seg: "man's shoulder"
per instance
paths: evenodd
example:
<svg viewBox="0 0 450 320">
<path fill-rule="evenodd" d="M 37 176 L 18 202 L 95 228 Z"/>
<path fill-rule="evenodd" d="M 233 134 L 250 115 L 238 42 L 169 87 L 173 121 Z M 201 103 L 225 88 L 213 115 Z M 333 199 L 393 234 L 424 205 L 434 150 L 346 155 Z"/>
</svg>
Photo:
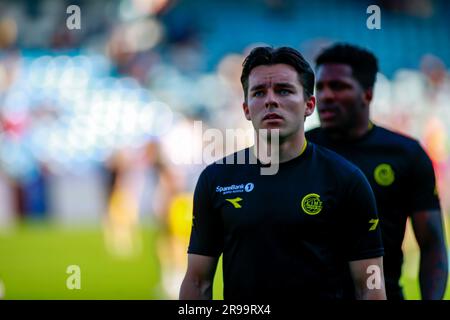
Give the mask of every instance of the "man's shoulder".
<svg viewBox="0 0 450 320">
<path fill-rule="evenodd" d="M 313 161 L 317 162 L 322 175 L 323 174 L 328 177 L 327 180 L 333 179 L 341 184 L 348 185 L 364 185 L 369 186 L 369 183 L 366 177 L 360 168 L 339 154 L 327 148 L 310 142 L 314 147 L 314 153 L 315 155 Z"/>
<path fill-rule="evenodd" d="M 313 141 L 318 138 L 321 134 L 322 133 L 322 129 L 320 127 L 316 127 L 316 128 L 311 129 L 305 132 L 305 136 L 307 140 L 311 140 Z"/>
<path fill-rule="evenodd" d="M 376 139 L 382 143 L 390 144 L 395 145 L 403 149 L 411 151 L 417 151 L 418 149 L 422 149 L 418 140 L 414 138 L 403 133 L 398 132 L 381 126 L 376 126 Z"/>
<path fill-rule="evenodd" d="M 418 140 L 412 137 L 402 133 L 389 129 L 382 127 L 377 127 L 374 144 L 382 146 L 382 150 L 383 149 L 395 150 L 397 154 L 401 154 L 403 158 L 409 163 L 417 163 L 417 161 L 424 164 L 430 162 L 430 159 L 427 153 Z"/>
<path fill-rule="evenodd" d="M 251 154 L 249 147 L 241 150 L 237 151 L 219 159 L 208 165 L 207 165 L 203 171 L 204 174 L 209 175 L 213 175 L 224 174 L 230 170 L 237 170 L 243 167 L 240 165 L 252 163 Z"/>
<path fill-rule="evenodd" d="M 360 170 L 359 168 L 341 155 L 336 152 L 321 145 L 319 145 L 313 142 L 309 141 L 309 143 L 313 146 L 314 152 L 314 161 L 316 161 L 334 169 L 340 174 L 344 174 L 353 173 Z"/>
</svg>

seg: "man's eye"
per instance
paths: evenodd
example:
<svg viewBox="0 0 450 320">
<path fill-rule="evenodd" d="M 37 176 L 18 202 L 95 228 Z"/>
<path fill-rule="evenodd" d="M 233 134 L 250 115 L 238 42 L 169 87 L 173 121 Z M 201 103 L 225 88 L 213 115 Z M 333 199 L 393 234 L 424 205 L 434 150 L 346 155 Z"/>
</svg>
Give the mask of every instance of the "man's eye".
<svg viewBox="0 0 450 320">
<path fill-rule="evenodd" d="M 287 95 L 291 93 L 291 91 L 289 90 L 283 89 L 281 89 L 278 91 L 280 95 Z"/>
<path fill-rule="evenodd" d="M 264 94 L 264 92 L 262 91 L 255 91 L 253 94 L 254 97 L 262 97 Z"/>
<path fill-rule="evenodd" d="M 333 90 L 342 90 L 346 87 L 345 84 L 338 82 L 334 83 L 330 83 L 330 88 Z"/>
</svg>

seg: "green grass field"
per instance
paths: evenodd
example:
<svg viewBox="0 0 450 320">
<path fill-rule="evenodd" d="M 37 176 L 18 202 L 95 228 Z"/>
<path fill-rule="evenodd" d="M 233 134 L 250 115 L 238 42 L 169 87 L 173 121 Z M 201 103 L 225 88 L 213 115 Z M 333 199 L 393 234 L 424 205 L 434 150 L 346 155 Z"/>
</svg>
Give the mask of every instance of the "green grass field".
<svg viewBox="0 0 450 320">
<path fill-rule="evenodd" d="M 161 270 L 156 251 L 157 230 L 150 227 L 142 228 L 143 245 L 141 254 L 129 259 L 117 258 L 110 255 L 106 249 L 101 229 L 90 228 L 78 229 L 67 229 L 47 224 L 26 224 L 6 233 L 0 231 L 0 278 L 4 288 L 3 299 L 166 299 L 160 283 L 161 275 Z M 418 256 L 417 251 L 410 234 L 407 234 L 407 244 L 405 248 L 407 253 L 402 281 L 407 299 L 418 299 L 420 296 L 416 277 Z M 78 265 L 81 270 L 81 290 L 69 290 L 66 286 L 66 280 L 69 276 L 66 271 L 68 265 Z M 221 266 L 215 276 L 214 299 L 222 299 L 222 291 Z M 447 290 L 446 298 L 450 299 L 450 290 Z"/>
</svg>

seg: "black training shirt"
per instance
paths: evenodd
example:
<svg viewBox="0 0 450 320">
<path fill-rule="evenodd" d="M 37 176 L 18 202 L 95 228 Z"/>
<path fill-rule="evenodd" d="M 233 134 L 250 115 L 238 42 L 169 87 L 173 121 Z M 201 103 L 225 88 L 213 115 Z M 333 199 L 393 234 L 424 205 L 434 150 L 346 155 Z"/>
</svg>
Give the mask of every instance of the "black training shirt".
<svg viewBox="0 0 450 320">
<path fill-rule="evenodd" d="M 413 139 L 378 126 L 373 125 L 366 135 L 356 140 L 348 141 L 333 141 L 323 129 L 317 128 L 306 133 L 307 139 L 326 147 L 338 153 L 359 167 L 365 174 L 375 194 L 382 232 L 385 255 L 383 259 L 387 297 L 396 297 L 401 295 L 399 283 L 403 259 L 402 246 L 407 218 L 411 213 L 423 210 L 440 209 L 439 201 L 435 187 L 435 177 L 431 161 L 418 142 Z"/>
<path fill-rule="evenodd" d="M 343 276 L 348 267 L 348 261 L 378 257 L 384 255 L 378 224 L 377 211 L 373 193 L 365 177 L 359 169 L 335 153 L 309 142 L 306 149 L 300 156 L 281 164 L 276 175 L 261 175 L 261 163 L 249 164 L 249 148 L 242 151 L 247 159 L 246 164 L 211 164 L 200 175 L 194 195 L 193 224 L 188 253 L 217 257 L 223 253 L 224 299 L 273 298 L 286 298 L 337 299 L 343 296 Z"/>
</svg>

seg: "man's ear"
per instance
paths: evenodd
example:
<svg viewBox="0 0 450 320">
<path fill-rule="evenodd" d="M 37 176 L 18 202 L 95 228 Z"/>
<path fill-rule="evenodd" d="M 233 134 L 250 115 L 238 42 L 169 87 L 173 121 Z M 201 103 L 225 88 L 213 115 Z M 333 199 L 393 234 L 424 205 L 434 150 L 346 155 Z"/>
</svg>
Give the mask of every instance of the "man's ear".
<svg viewBox="0 0 450 320">
<path fill-rule="evenodd" d="M 373 96 L 373 88 L 367 88 L 369 89 L 364 89 L 363 94 L 363 101 L 366 106 L 369 106 L 372 100 Z"/>
<path fill-rule="evenodd" d="M 305 117 L 309 116 L 314 113 L 316 102 L 315 96 L 311 95 L 306 102 L 305 111 Z"/>
<path fill-rule="evenodd" d="M 249 111 L 249 108 L 247 102 L 244 101 L 243 104 L 243 108 L 246 119 L 250 121 L 251 119 Z"/>
</svg>

